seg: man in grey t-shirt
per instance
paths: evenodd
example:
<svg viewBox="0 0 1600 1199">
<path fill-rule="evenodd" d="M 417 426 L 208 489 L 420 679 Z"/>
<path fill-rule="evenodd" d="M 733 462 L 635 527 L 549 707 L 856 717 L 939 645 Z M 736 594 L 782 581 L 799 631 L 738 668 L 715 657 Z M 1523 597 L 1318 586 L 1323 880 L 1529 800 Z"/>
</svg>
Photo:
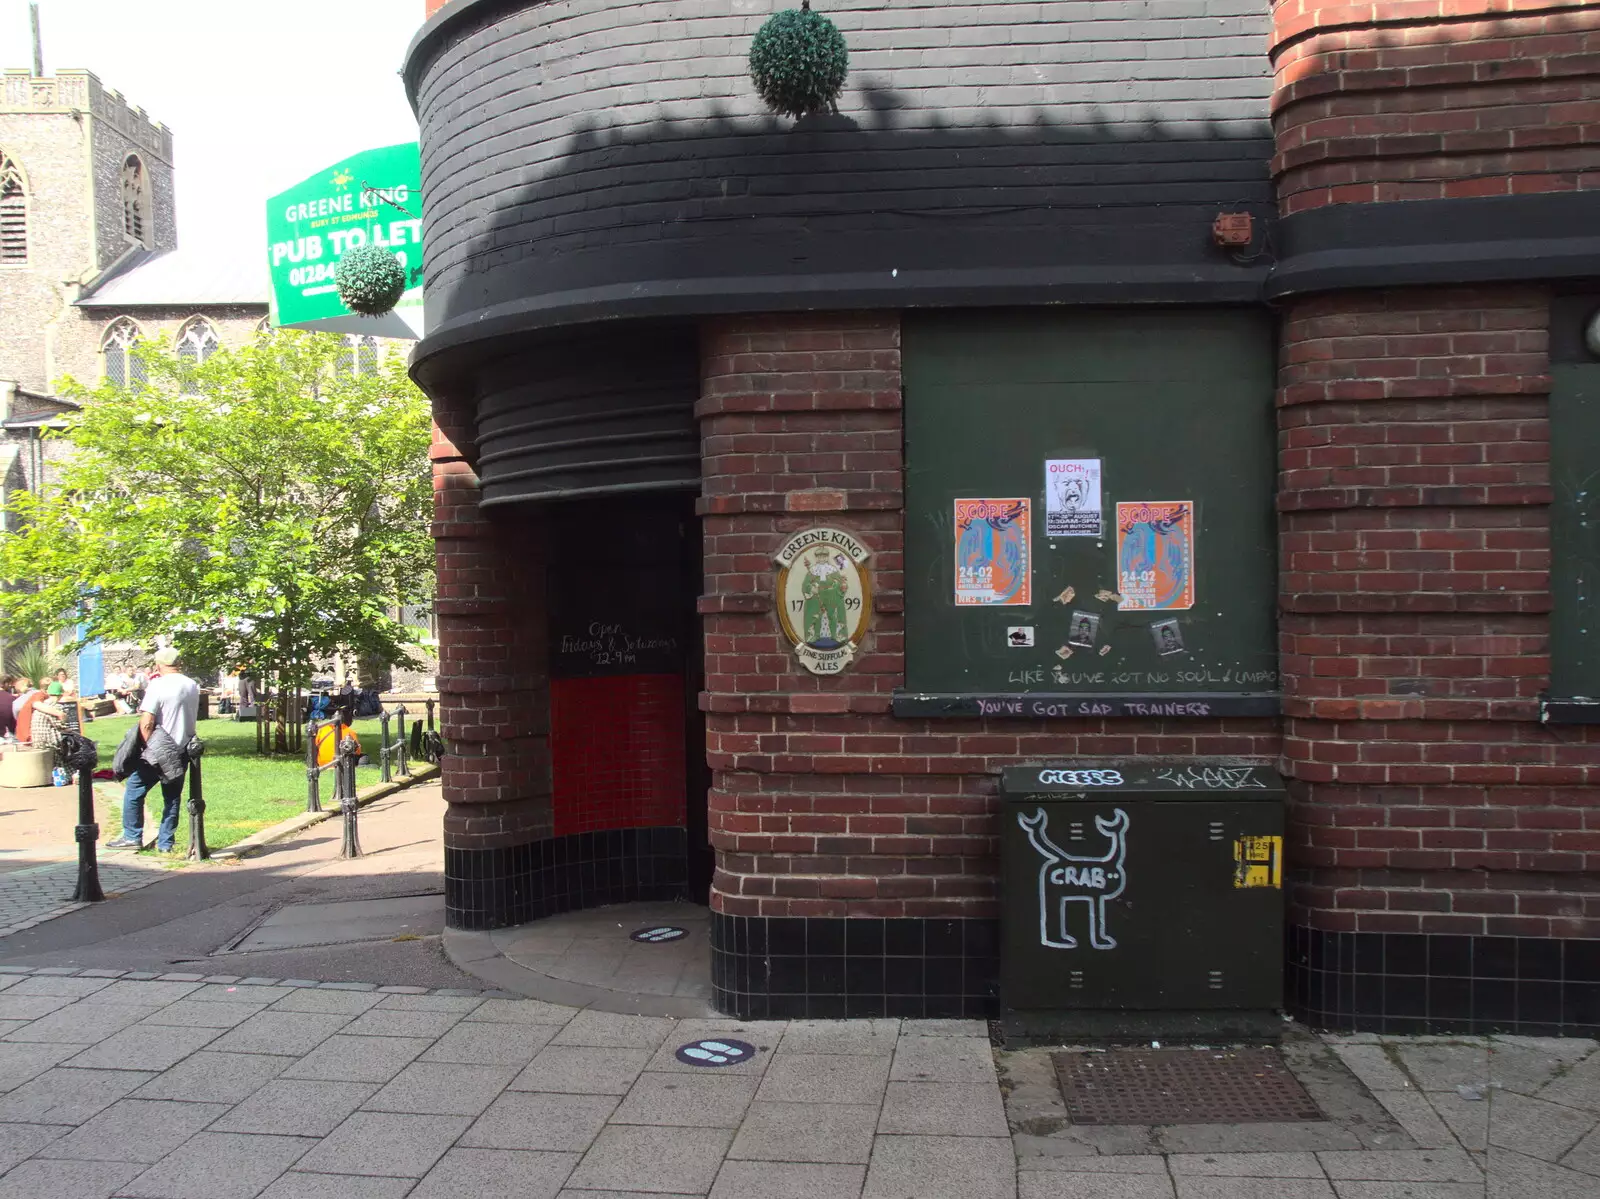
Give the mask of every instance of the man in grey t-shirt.
<svg viewBox="0 0 1600 1199">
<path fill-rule="evenodd" d="M 199 684 L 181 672 L 178 650 L 166 647 L 153 655 L 149 681 L 139 708 L 139 731 L 146 744 L 158 729 L 170 737 L 181 753 L 195 734 L 199 700 Z M 128 776 L 125 786 L 122 836 L 105 844 L 108 849 L 142 849 L 145 797 L 159 781 L 163 798 L 163 809 L 156 840 L 157 851 L 172 852 L 183 790 L 184 774 L 173 780 L 163 780 L 155 766 L 140 757 L 133 773 Z"/>
</svg>

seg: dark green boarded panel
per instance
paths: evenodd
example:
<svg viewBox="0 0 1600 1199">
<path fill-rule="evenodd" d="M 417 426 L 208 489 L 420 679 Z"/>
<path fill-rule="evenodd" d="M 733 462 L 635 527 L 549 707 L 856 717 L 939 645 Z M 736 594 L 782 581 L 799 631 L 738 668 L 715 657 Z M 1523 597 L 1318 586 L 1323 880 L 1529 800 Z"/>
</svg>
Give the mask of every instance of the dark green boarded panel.
<svg viewBox="0 0 1600 1199">
<path fill-rule="evenodd" d="M 1565 363 L 1553 367 L 1550 417 L 1552 490 L 1551 531 L 1552 546 L 1551 699 L 1600 699 L 1600 363 Z"/>
<path fill-rule="evenodd" d="M 1274 340 L 1271 316 L 1253 310 L 1148 310 L 907 314 L 903 327 L 907 449 L 906 589 L 907 691 L 956 693 L 1145 694 L 1257 693 L 1277 690 L 1275 521 Z M 1093 597 L 1100 588 L 1116 591 L 1115 504 L 1120 501 L 1192 501 L 1195 505 L 1195 607 L 1184 611 L 1124 612 Z M 956 499 L 1024 497 L 1032 500 L 1032 605 L 957 607 L 954 601 L 953 503 Z M 1046 459 L 1093 457 L 1102 459 L 1105 538 L 1049 538 L 1044 532 Z M 1106 654 L 1078 649 L 1064 662 L 1054 651 L 1066 642 L 1073 608 L 1099 615 Z M 1149 626 L 1171 616 L 1179 619 L 1187 653 L 1159 655 Z M 1034 649 L 1011 648 L 1005 641 L 1009 626 L 1033 626 Z M 1078 595 L 1070 606 L 1052 601 L 1070 584 Z"/>
</svg>

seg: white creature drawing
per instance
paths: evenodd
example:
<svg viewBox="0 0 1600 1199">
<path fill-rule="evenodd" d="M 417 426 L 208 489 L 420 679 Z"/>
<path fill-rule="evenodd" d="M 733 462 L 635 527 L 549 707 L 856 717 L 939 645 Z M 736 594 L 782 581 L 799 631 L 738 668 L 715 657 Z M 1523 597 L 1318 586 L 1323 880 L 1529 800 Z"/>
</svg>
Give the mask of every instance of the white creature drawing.
<svg viewBox="0 0 1600 1199">
<path fill-rule="evenodd" d="M 1078 940 L 1068 930 L 1068 903 L 1081 903 L 1087 908 L 1090 945 L 1096 949 L 1116 949 L 1117 941 L 1106 931 L 1106 901 L 1121 895 L 1125 885 L 1126 834 L 1130 823 L 1126 812 L 1118 807 L 1110 819 L 1094 816 L 1095 828 L 1110 841 L 1107 850 L 1099 856 L 1071 855 L 1051 842 L 1047 835 L 1048 814 L 1040 807 L 1031 818 L 1019 812 L 1018 821 L 1033 848 L 1043 857 L 1038 884 L 1041 945 L 1066 949 L 1078 948 Z"/>
</svg>

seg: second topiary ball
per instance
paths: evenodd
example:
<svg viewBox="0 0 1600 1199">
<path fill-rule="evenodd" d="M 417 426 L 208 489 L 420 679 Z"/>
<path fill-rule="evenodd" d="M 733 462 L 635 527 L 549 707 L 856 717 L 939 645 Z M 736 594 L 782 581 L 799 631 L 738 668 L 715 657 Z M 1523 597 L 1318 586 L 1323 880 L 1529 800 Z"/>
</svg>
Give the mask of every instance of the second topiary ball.
<svg viewBox="0 0 1600 1199">
<path fill-rule="evenodd" d="M 405 268 L 393 252 L 383 246 L 369 244 L 346 250 L 336 267 L 336 281 L 341 301 L 354 312 L 370 316 L 379 316 L 392 310 L 405 291 L 407 278 Z"/>
<path fill-rule="evenodd" d="M 803 0 L 802 9 L 778 12 L 765 23 L 752 40 L 750 55 L 750 74 L 758 93 L 774 112 L 796 117 L 829 109 L 842 90 L 848 67 L 848 51 L 842 34 L 830 19 L 810 10 L 809 0 Z"/>
</svg>

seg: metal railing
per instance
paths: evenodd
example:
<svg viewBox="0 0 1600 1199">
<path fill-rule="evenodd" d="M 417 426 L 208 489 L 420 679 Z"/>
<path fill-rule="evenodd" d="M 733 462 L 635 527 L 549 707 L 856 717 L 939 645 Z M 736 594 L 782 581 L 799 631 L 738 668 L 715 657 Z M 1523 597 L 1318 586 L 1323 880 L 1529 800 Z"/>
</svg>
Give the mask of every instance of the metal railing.
<svg viewBox="0 0 1600 1199">
<path fill-rule="evenodd" d="M 391 773 L 391 761 L 398 761 L 398 776 L 409 778 L 411 773 L 407 760 L 407 742 L 405 721 L 408 711 L 402 704 L 392 712 L 381 709 L 379 714 L 380 728 L 380 781 L 386 783 L 393 781 Z M 394 740 L 390 739 L 390 718 L 397 720 L 397 734 Z"/>
<path fill-rule="evenodd" d="M 357 824 L 359 810 L 356 795 L 357 744 L 340 715 L 336 714 L 331 720 L 312 719 L 306 723 L 306 763 L 308 787 L 307 812 L 321 812 L 320 781 L 323 772 L 332 770 L 334 779 L 334 801 L 338 804 L 344 823 L 342 858 L 361 857 Z M 317 744 L 319 730 L 331 727 L 334 748 L 330 762 L 319 765 Z"/>
</svg>

